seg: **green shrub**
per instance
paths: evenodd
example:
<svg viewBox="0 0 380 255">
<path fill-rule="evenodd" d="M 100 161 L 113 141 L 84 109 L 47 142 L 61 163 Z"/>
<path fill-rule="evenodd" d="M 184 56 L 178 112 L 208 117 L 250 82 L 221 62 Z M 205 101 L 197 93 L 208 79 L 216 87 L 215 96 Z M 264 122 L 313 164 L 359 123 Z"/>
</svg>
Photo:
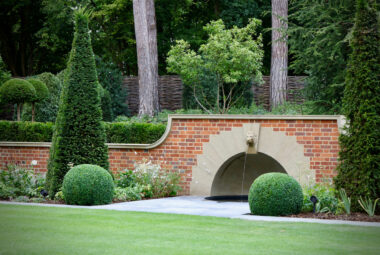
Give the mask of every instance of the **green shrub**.
<svg viewBox="0 0 380 255">
<path fill-rule="evenodd" d="M 28 78 L 27 81 L 32 84 L 36 92 L 34 96 L 31 101 L 32 102 L 39 102 L 46 98 L 49 94 L 48 88 L 47 87 L 45 83 L 38 79 L 32 78 Z"/>
<path fill-rule="evenodd" d="M 7 81 L 0 87 L 0 91 L 1 101 L 7 103 L 17 104 L 17 120 L 20 121 L 21 107 L 23 103 L 33 101 L 36 95 L 36 91 L 33 86 L 32 84 L 25 80 L 16 78 L 17 79 L 11 79 Z"/>
<path fill-rule="evenodd" d="M 75 12 L 75 30 L 72 48 L 64 80 L 64 84 L 62 92 L 58 115 L 55 124 L 55 129 L 53 135 L 48 168 L 47 180 L 50 198 L 53 198 L 55 194 L 61 186 L 64 176 L 69 170 L 69 163 L 76 165 L 85 164 L 91 164 L 98 165 L 108 170 L 109 166 L 108 157 L 108 149 L 106 145 L 106 136 L 102 119 L 101 103 L 99 85 L 96 71 L 94 55 L 91 44 L 90 33 L 88 26 L 89 14 L 85 13 L 84 9 L 80 9 Z"/>
<path fill-rule="evenodd" d="M 5 82 L 0 88 L 0 93 L 2 97 L 2 100 L 11 103 L 18 104 L 20 103 L 29 102 L 35 98 L 36 92 L 32 84 L 25 80 L 17 78 L 13 79 L 11 79 Z"/>
<path fill-rule="evenodd" d="M 40 196 L 39 192 L 44 186 L 45 179 L 43 175 L 39 174 L 34 174 L 34 171 L 18 167 L 10 164 L 6 170 L 0 170 L 0 198 L 5 199 L 13 199 L 20 196 L 32 197 L 36 197 Z"/>
<path fill-rule="evenodd" d="M 113 198 L 114 190 L 114 186 L 112 177 L 108 171 L 101 167 L 94 165 L 87 164 L 83 164 L 74 167 L 68 171 L 64 178 L 63 183 L 62 189 L 65 200 L 67 204 L 86 205 L 98 205 L 111 203 Z"/>
<path fill-rule="evenodd" d="M 163 134 L 166 128 L 166 126 L 162 124 L 138 123 L 124 123 L 106 123 L 106 127 L 107 141 L 111 143 L 152 143 L 158 140 Z"/>
<path fill-rule="evenodd" d="M 293 178 L 286 174 L 280 173 L 268 173 L 260 176 L 254 181 L 249 191 L 249 201 L 250 209 L 252 214 L 261 215 L 277 216 L 282 215 L 298 214 L 301 210 L 303 202 L 303 198 L 302 189 L 298 182 Z"/>
<path fill-rule="evenodd" d="M 41 101 L 35 104 L 35 121 L 42 122 L 55 122 L 58 110 L 59 104 L 59 99 L 62 87 L 61 82 L 56 76 L 51 73 L 46 72 L 36 76 L 37 79 L 45 83 L 47 87 L 49 92 L 48 97 Z M 22 116 L 22 120 L 26 121 L 30 121 L 32 118 L 32 107 L 30 104 L 26 104 L 23 108 Z"/>
<path fill-rule="evenodd" d="M 115 183 L 117 187 L 123 188 L 130 187 L 136 184 L 136 177 L 132 170 L 127 170 L 124 172 L 119 173 L 115 179 Z"/>
<path fill-rule="evenodd" d="M 19 196 L 17 197 L 12 201 L 17 202 L 25 202 L 23 203 L 28 202 L 30 201 L 30 200 L 28 196 Z"/>
<path fill-rule="evenodd" d="M 159 165 L 153 164 L 147 161 L 135 165 L 135 170 L 133 171 L 136 184 L 137 183 L 142 185 L 144 197 L 155 198 L 162 197 L 175 196 L 180 189 L 179 183 L 180 181 L 180 174 L 177 172 L 173 172 L 163 169 Z"/>
<path fill-rule="evenodd" d="M 50 142 L 52 137 L 53 123 L 23 122 L 0 121 L 0 141 L 7 141 L 40 142 Z"/>
<path fill-rule="evenodd" d="M 112 121 L 113 119 L 112 109 L 111 106 L 111 98 L 110 94 L 107 90 L 103 89 L 103 92 L 101 98 L 101 99 L 102 117 L 103 121 Z"/>
<path fill-rule="evenodd" d="M 49 92 L 47 86 L 41 81 L 37 79 L 32 78 L 27 80 L 33 85 L 33 86 L 36 92 L 35 95 L 30 101 L 32 104 L 32 122 L 34 122 L 35 118 L 35 104 L 36 102 L 40 102 L 46 98 L 48 96 Z"/>
<path fill-rule="evenodd" d="M 126 201 L 130 201 L 141 200 L 143 197 L 143 188 L 142 186 L 137 184 L 137 185 L 129 187 L 122 188 L 120 187 L 116 187 L 114 193 L 113 201 L 117 202 Z"/>
<path fill-rule="evenodd" d="M 380 197 L 380 104 L 379 96 L 380 94 L 380 81 L 379 77 L 380 69 L 380 56 L 379 52 L 380 48 L 380 39 L 377 7 L 375 1 L 358 0 L 355 19 L 355 23 L 350 44 L 352 48 L 352 53 L 349 60 L 346 74 L 345 87 L 343 99 L 343 110 L 349 125 L 346 126 L 345 131 L 340 137 L 340 146 L 341 150 L 339 156 L 338 174 L 335 180 L 336 189 L 344 189 L 352 200 L 352 211 L 360 211 L 361 207 L 358 201 L 361 197 L 368 197 L 373 200 Z M 380 212 L 380 208 L 376 211 Z"/>
<path fill-rule="evenodd" d="M 332 187 L 328 187 L 324 185 L 317 184 L 310 187 L 305 187 L 303 190 L 303 194 L 304 198 L 303 203 L 302 212 L 312 212 L 313 210 L 313 204 L 310 200 L 310 197 L 313 195 L 317 197 L 318 201 L 316 208 L 319 208 L 321 212 L 322 211 L 327 212 L 336 213 L 339 207 L 339 201 L 337 197 L 336 196 L 336 190 Z"/>
<path fill-rule="evenodd" d="M 95 59 L 96 61 L 97 71 L 99 82 L 104 89 L 109 92 L 111 101 L 111 112 L 109 116 L 113 116 L 124 115 L 128 114 L 128 109 L 126 104 L 127 90 L 123 86 L 123 77 L 121 72 L 117 66 L 111 62 L 107 62 L 103 61 L 100 57 L 96 56 Z M 108 121 L 108 118 L 103 118 L 103 119 Z M 102 99 L 102 106 L 103 104 L 103 97 Z"/>
<path fill-rule="evenodd" d="M 147 144 L 155 142 L 162 136 L 165 131 L 166 127 L 164 124 L 143 123 L 133 123 L 126 122 L 122 123 L 104 123 L 108 143 L 138 143 Z M 53 130 L 53 123 L 23 122 L 0 121 L 0 141 L 12 141 L 35 142 L 51 142 Z"/>
<path fill-rule="evenodd" d="M 117 194 L 118 200 L 124 200 L 119 198 L 129 192 L 133 192 L 130 194 L 139 193 L 143 197 L 152 198 L 172 196 L 175 196 L 180 189 L 179 183 L 180 181 L 180 175 L 178 172 L 174 172 L 162 169 L 159 165 L 153 164 L 150 162 L 145 161 L 135 165 L 135 170 L 127 170 L 118 174 L 115 180 L 117 187 L 121 189 Z"/>
</svg>

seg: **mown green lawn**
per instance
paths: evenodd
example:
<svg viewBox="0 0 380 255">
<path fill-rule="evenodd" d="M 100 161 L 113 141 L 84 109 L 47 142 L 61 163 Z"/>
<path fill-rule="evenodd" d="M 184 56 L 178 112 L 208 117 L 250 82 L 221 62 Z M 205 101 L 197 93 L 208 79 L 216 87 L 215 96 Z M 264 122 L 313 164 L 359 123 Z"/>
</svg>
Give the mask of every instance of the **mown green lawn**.
<svg viewBox="0 0 380 255">
<path fill-rule="evenodd" d="M 0 204 L 0 254 L 149 254 L 300 254 L 379 254 L 380 248 L 380 227 L 363 227 L 340 225 L 333 225 L 302 223 L 277 223 L 239 220 L 211 217 L 191 216 L 168 214 L 161 214 L 99 210 L 13 205 Z"/>
</svg>

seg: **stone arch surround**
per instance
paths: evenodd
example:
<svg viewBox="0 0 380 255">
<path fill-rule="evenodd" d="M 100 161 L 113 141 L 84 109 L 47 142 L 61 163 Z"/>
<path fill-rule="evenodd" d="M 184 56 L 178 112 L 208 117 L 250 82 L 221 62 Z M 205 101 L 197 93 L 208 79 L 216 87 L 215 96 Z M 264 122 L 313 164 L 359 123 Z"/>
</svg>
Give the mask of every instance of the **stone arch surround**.
<svg viewBox="0 0 380 255">
<path fill-rule="evenodd" d="M 209 142 L 203 145 L 203 153 L 197 156 L 197 164 L 193 168 L 192 175 L 192 179 L 190 187 L 190 193 L 194 195 L 211 195 L 211 189 L 214 178 L 219 170 L 227 160 L 233 157 L 237 154 L 245 153 L 248 148 L 246 141 L 247 134 L 251 129 L 252 123 L 245 123 L 240 127 L 233 127 L 228 131 L 222 131 L 217 134 L 210 135 Z M 272 127 L 264 127 L 260 127 L 260 132 L 258 142 L 258 152 L 265 154 L 276 160 L 285 170 L 291 176 L 300 181 L 301 184 L 306 184 L 307 179 L 303 173 L 310 165 L 310 158 L 305 156 L 303 144 L 297 143 L 297 136 L 288 136 L 283 132 L 274 132 Z M 314 170 L 311 175 L 315 175 Z"/>
<path fill-rule="evenodd" d="M 336 175 L 335 171 L 339 149 L 338 139 L 340 130 L 344 122 L 343 116 L 297 116 L 221 115 L 169 115 L 167 128 L 163 136 L 156 142 L 152 144 L 108 144 L 110 165 L 111 171 L 116 172 L 127 168 L 132 170 L 135 163 L 147 159 L 172 171 L 179 171 L 181 176 L 182 195 L 210 195 L 213 178 L 220 167 L 222 160 L 226 161 L 232 156 L 245 151 L 245 131 L 253 125 L 258 126 L 260 131 L 257 151 L 267 154 L 280 162 L 289 174 L 297 177 L 296 167 L 301 171 L 310 169 L 316 182 L 324 182 Z M 33 168 L 37 171 L 42 172 L 46 171 L 50 143 L 0 142 L 0 168 L 9 163 L 16 163 L 23 166 L 30 166 L 31 160 L 37 160 L 38 164 Z M 204 168 L 203 162 L 208 162 L 208 167 Z M 226 143 L 226 139 L 230 139 L 231 143 Z M 210 153 L 214 149 L 214 154 Z"/>
</svg>

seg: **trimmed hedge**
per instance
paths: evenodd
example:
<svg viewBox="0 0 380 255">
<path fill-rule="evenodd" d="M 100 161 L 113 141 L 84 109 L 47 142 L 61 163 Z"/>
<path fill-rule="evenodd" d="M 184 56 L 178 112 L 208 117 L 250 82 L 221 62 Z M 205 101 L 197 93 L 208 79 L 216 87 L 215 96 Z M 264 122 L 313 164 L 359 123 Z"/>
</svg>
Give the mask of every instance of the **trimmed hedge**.
<svg viewBox="0 0 380 255">
<path fill-rule="evenodd" d="M 107 123 L 106 126 L 107 141 L 110 143 L 132 143 L 149 144 L 154 142 L 158 140 L 163 134 L 167 126 L 162 124 L 142 123 L 126 123 L 120 122 L 122 123 Z"/>
<path fill-rule="evenodd" d="M 82 164 L 74 167 L 67 172 L 64 178 L 63 183 L 62 189 L 65 201 L 67 204 L 86 205 L 95 205 L 108 204 L 112 202 L 113 195 L 114 191 L 114 186 L 113 179 L 109 172 L 103 168 L 95 165 L 86 164 Z"/>
<path fill-rule="evenodd" d="M 166 125 L 162 124 L 142 123 L 130 123 L 122 122 L 120 123 L 104 123 L 108 143 L 134 143 L 149 144 L 158 140 L 164 133 Z M 53 123 L 27 122 L 0 121 L 0 141 L 12 141 L 35 142 L 51 142 L 53 129 Z"/>
<path fill-rule="evenodd" d="M 249 191 L 249 195 L 248 199 L 250 208 L 252 214 L 259 215 L 275 216 L 284 215 L 297 214 L 301 211 L 303 204 L 303 194 L 301 186 L 295 179 L 288 175 L 283 173 L 268 173 L 260 176 L 254 181 Z"/>
<path fill-rule="evenodd" d="M 48 172 L 46 176 L 46 185 L 48 189 L 51 199 L 62 185 L 63 179 L 65 175 L 70 169 L 68 165 L 71 163 L 75 165 L 86 164 L 92 164 L 97 165 L 109 170 L 108 151 L 106 144 L 106 137 L 102 120 L 101 102 L 97 77 L 94 55 L 91 44 L 90 31 L 88 27 L 89 15 L 83 8 L 74 11 L 74 36 L 63 87 L 59 109 L 55 124 L 48 166 Z"/>
<path fill-rule="evenodd" d="M 50 142 L 52 137 L 53 127 L 53 123 L 25 122 L 4 121 L 0 121 L 0 141 L 6 141 L 29 142 Z"/>
</svg>

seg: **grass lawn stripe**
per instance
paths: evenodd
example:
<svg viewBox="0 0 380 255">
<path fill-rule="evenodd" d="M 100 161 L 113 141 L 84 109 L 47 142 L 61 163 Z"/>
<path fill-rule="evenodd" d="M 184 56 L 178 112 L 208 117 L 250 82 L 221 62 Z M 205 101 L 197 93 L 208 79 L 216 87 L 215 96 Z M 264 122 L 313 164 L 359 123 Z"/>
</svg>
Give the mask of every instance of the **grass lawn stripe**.
<svg viewBox="0 0 380 255">
<path fill-rule="evenodd" d="M 0 209 L 0 254 L 220 254 L 378 254 L 380 247 L 380 228 L 343 225 L 331 225 L 312 223 L 293 223 L 250 221 L 235 219 L 169 214 L 66 208 L 60 208 L 1 204 Z"/>
</svg>

